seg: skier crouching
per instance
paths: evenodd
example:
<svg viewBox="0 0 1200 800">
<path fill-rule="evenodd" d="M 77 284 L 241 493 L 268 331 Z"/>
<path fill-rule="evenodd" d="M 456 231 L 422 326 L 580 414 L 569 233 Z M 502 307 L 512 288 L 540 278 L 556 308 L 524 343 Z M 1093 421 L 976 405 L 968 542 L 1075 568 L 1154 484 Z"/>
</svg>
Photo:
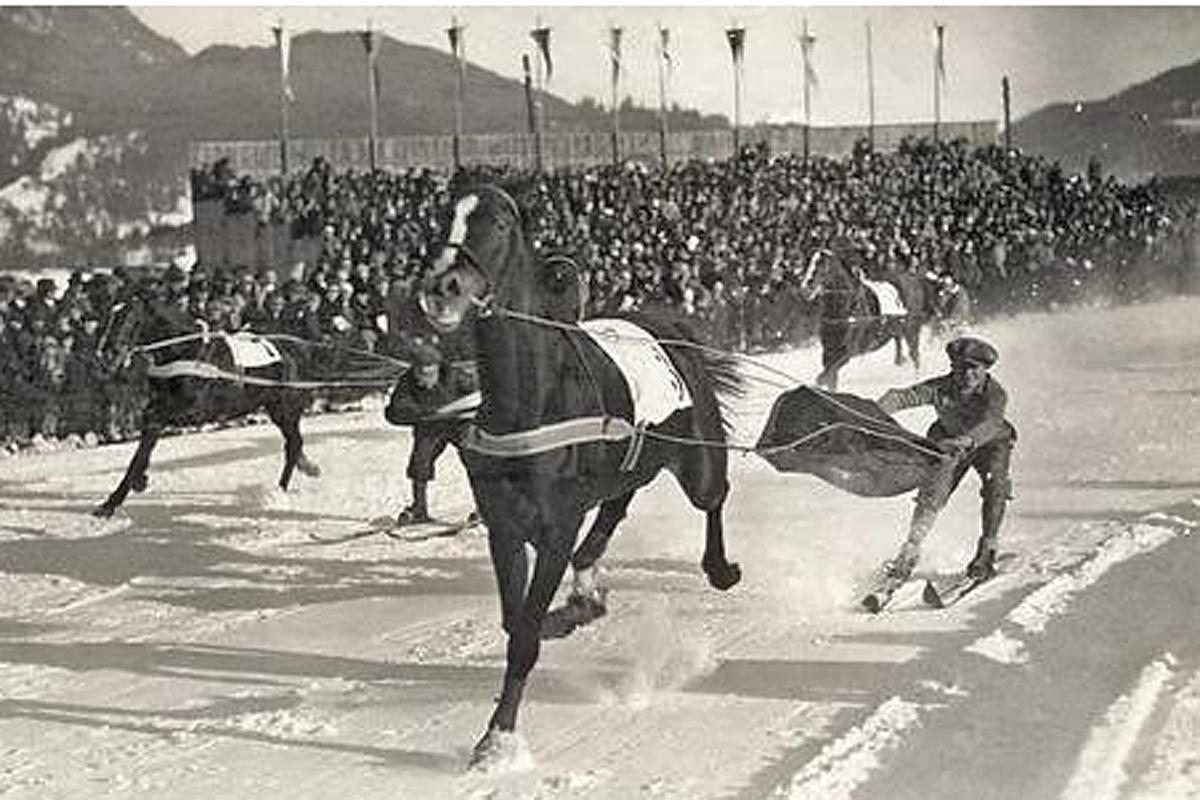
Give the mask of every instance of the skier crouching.
<svg viewBox="0 0 1200 800">
<path fill-rule="evenodd" d="M 906 388 L 890 388 L 876 402 L 887 413 L 932 404 L 938 416 L 926 434 L 949 456 L 918 492 L 908 535 L 897 556 L 884 565 L 883 594 L 888 595 L 910 578 L 918 560 L 922 543 L 967 470 L 973 468 L 981 480 L 981 533 L 974 556 L 967 568 L 968 576 L 984 580 L 995 574 L 998 534 L 1011 493 L 1010 462 L 1017 436 L 1015 428 L 1005 418 L 1007 392 L 988 370 L 998 361 L 998 350 L 982 339 L 964 336 L 947 343 L 946 351 L 950 361 L 950 372 Z"/>
<path fill-rule="evenodd" d="M 457 446 L 469 422 L 469 416 L 437 416 L 445 407 L 476 390 L 475 383 L 468 370 L 455 370 L 444 364 L 440 351 L 430 343 L 421 342 L 411 347 L 412 368 L 402 376 L 392 393 L 384 415 L 388 422 L 398 426 L 412 426 L 413 438 L 406 474 L 411 483 L 412 502 L 398 514 L 397 525 L 405 525 L 432 522 L 428 507 L 428 484 L 435 478 L 435 462 L 451 444 Z M 476 512 L 472 510 L 469 521 L 476 519 Z"/>
</svg>

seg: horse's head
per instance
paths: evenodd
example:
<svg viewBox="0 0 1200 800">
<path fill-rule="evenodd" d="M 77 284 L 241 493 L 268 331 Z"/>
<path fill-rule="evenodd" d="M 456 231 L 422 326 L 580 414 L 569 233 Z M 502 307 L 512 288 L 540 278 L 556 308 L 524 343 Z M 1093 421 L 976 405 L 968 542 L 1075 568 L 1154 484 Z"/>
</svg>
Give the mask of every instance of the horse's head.
<svg viewBox="0 0 1200 800">
<path fill-rule="evenodd" d="M 139 342 L 139 335 L 145 319 L 145 305 L 140 299 L 135 298 L 113 306 L 96 342 L 95 353 L 97 363 L 106 375 L 114 375 L 127 367 Z"/>
<path fill-rule="evenodd" d="M 418 298 L 422 308 L 433 327 L 445 332 L 457 329 L 475 308 L 487 313 L 493 303 L 529 313 L 528 291 L 521 291 L 532 283 L 529 276 L 523 274 L 531 260 L 521 223 L 521 211 L 512 196 L 497 186 L 484 186 L 460 195 L 454 207 L 448 236 L 422 284 Z"/>
<path fill-rule="evenodd" d="M 851 265 L 847 256 L 838 250 L 817 249 L 813 254 L 801 278 L 799 287 L 802 296 L 811 301 L 821 294 L 832 295 L 842 295 L 859 293 L 863 288 L 862 277 Z"/>
<path fill-rule="evenodd" d="M 589 297 L 588 276 L 573 259 L 562 255 L 553 255 L 542 260 L 537 267 L 538 301 L 534 313 L 559 322 L 574 323 L 582 318 Z"/>
</svg>

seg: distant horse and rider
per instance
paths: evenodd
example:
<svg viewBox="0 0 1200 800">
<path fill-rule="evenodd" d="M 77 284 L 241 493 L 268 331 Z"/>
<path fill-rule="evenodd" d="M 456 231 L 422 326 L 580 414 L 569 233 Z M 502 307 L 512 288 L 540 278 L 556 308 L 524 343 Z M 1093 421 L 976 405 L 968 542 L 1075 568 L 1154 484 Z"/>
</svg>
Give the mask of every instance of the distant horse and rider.
<svg viewBox="0 0 1200 800">
<path fill-rule="evenodd" d="M 876 280 L 870 280 L 849 256 L 847 245 L 842 244 L 831 250 L 819 250 L 813 254 L 801 278 L 800 291 L 804 298 L 817 304 L 819 316 L 817 332 L 822 351 L 822 370 L 816 379 L 817 385 L 836 391 L 839 371 L 854 357 L 872 352 L 892 341 L 895 346 L 895 364 L 900 366 L 910 359 L 916 371 L 920 368 L 921 329 L 936 315 L 935 289 L 924 276 L 907 272 L 892 272 Z"/>
<path fill-rule="evenodd" d="M 262 408 L 284 436 L 284 463 L 278 485 L 286 491 L 296 468 L 308 476 L 319 476 L 320 468 L 306 457 L 300 427 L 301 416 L 311 401 L 311 392 L 294 387 L 309 356 L 302 344 L 285 339 L 267 344 L 224 334 L 198 332 L 194 321 L 163 302 L 136 297 L 114 307 L 97 346 L 97 358 L 110 376 L 130 366 L 145 371 L 149 397 L 143 411 L 138 446 L 120 483 L 93 514 L 109 518 L 125 501 L 129 493 L 146 490 L 151 455 L 165 428 L 234 419 Z"/>
<path fill-rule="evenodd" d="M 474 427 L 464 441 L 463 454 L 474 496 L 488 529 L 490 552 L 500 596 L 503 626 L 509 637 L 503 689 L 485 733 L 474 748 L 473 764 L 485 766 L 511 756 L 521 697 L 544 636 L 559 635 L 604 613 L 605 594 L 596 566 L 635 495 L 664 469 L 673 473 L 688 499 L 707 519 L 702 567 L 711 585 L 725 591 L 739 582 L 742 573 L 725 553 L 723 511 L 728 493 L 727 414 L 723 404 L 743 389 L 732 357 L 703 347 L 685 322 L 665 313 L 622 314 L 610 320 L 578 323 L 583 288 L 581 272 L 569 258 L 538 258 L 530 244 L 525 213 L 508 190 L 488 184 L 457 195 L 448 237 L 422 283 L 421 302 L 432 325 L 452 331 L 473 318 L 482 399 Z M 639 407 L 641 393 L 631 389 L 630 377 L 606 346 L 630 346 L 655 365 L 650 380 L 659 379 L 677 402 L 651 412 Z M 551 613 L 550 605 L 570 565 L 575 576 L 568 605 Z M 599 511 L 578 548 L 574 543 L 587 513 L 598 505 Z M 532 545 L 535 554 L 531 578 L 525 547 Z"/>
</svg>

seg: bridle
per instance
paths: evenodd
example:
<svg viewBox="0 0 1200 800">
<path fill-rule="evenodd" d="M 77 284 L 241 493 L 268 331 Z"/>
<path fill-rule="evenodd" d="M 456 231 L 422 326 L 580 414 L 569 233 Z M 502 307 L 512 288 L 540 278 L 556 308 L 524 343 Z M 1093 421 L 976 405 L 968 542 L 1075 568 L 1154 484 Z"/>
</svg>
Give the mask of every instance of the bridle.
<svg viewBox="0 0 1200 800">
<path fill-rule="evenodd" d="M 469 245 L 464 241 L 447 241 L 443 246 L 444 250 L 453 249 L 456 253 L 456 258 L 461 258 L 480 275 L 487 276 L 489 285 L 492 283 L 489 274 L 483 267 L 481 261 Z M 486 318 L 492 315 L 494 311 L 494 289 L 481 297 L 470 296 L 468 300 L 476 310 L 478 318 Z M 522 215 L 519 206 L 514 198 L 505 190 L 497 186 L 488 186 L 488 190 L 499 196 L 504 202 L 513 216 L 513 226 L 521 226 Z M 423 312 L 427 312 L 423 293 L 418 301 Z"/>
</svg>

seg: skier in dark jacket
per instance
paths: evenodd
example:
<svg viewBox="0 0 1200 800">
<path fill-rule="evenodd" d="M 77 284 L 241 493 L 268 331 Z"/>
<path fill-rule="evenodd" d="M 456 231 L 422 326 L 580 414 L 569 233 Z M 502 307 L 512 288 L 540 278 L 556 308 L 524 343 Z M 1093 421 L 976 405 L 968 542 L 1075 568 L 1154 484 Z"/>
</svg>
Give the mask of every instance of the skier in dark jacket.
<svg viewBox="0 0 1200 800">
<path fill-rule="evenodd" d="M 413 365 L 402 377 L 393 391 L 385 412 L 387 422 L 400 426 L 413 426 L 413 442 L 406 472 L 412 486 L 412 502 L 398 515 L 397 523 L 401 525 L 430 522 L 427 489 L 435 474 L 435 463 L 448 446 L 457 445 L 469 422 L 469 413 L 462 411 L 446 413 L 445 408 L 477 390 L 474 370 L 463 365 L 444 362 L 441 352 L 430 343 L 422 341 L 412 345 L 409 350 Z"/>
<path fill-rule="evenodd" d="M 878 399 L 878 405 L 887 413 L 932 404 L 938 417 L 926 434 L 948 455 L 941 466 L 919 490 L 908 536 L 896 558 L 885 566 L 885 580 L 897 586 L 909 578 L 918 561 L 921 544 L 968 469 L 974 469 L 981 479 L 981 533 L 974 556 L 967 569 L 969 576 L 985 579 L 994 574 L 999 530 L 1011 492 L 1010 465 L 1012 451 L 1017 438 L 1015 429 L 1006 419 L 1007 392 L 989 371 L 999 358 L 994 346 L 979 338 L 964 336 L 951 341 L 946 347 L 952 371 L 906 388 L 889 390 Z"/>
</svg>

